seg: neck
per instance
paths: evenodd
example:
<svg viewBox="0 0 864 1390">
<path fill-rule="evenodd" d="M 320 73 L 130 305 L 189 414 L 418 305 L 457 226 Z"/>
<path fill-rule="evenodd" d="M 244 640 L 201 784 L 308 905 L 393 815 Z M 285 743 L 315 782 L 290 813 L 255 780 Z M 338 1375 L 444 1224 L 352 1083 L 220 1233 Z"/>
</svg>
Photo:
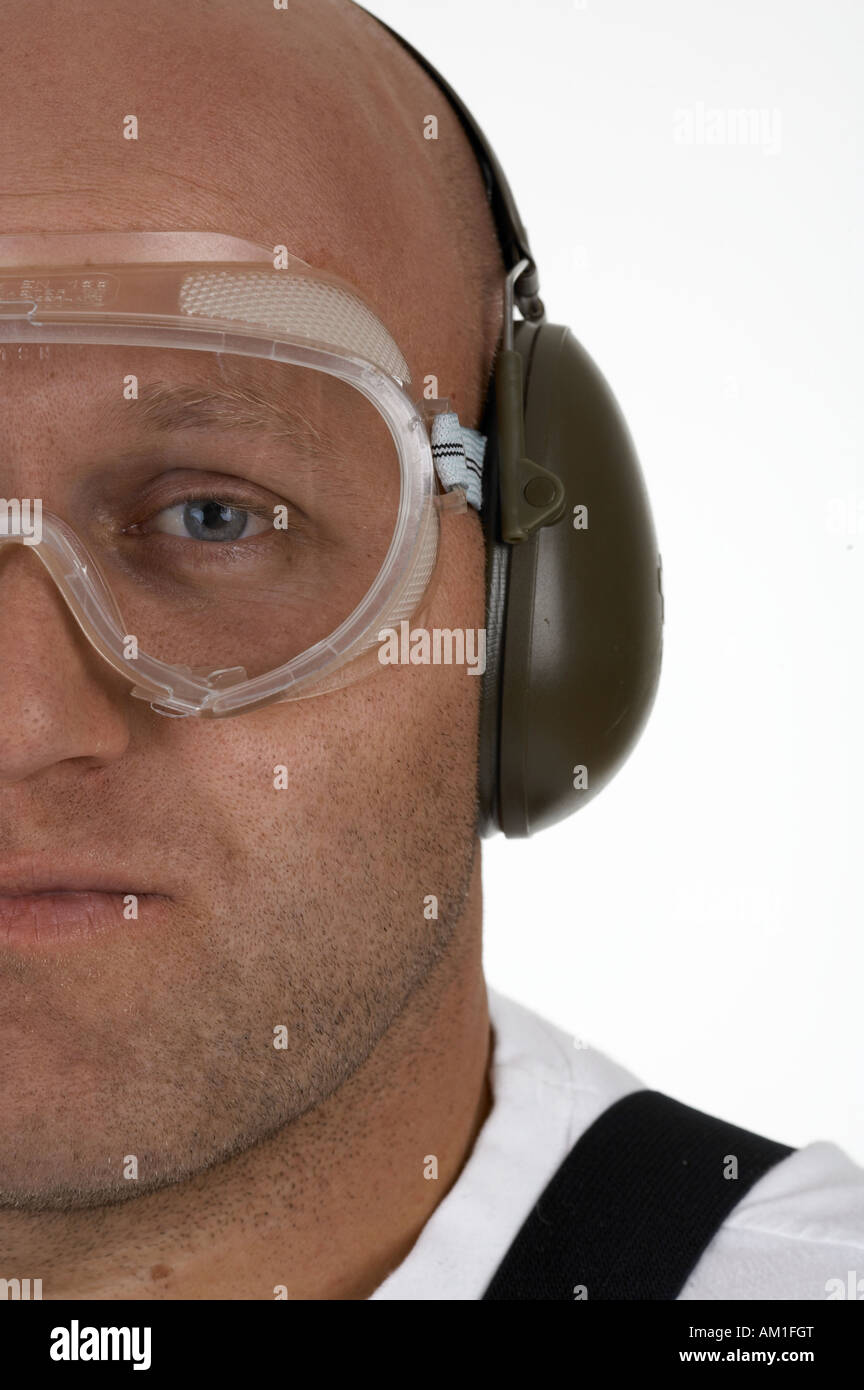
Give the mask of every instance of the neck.
<svg viewBox="0 0 864 1390">
<path fill-rule="evenodd" d="M 48 1299 L 364 1299 L 401 1262 L 461 1169 L 491 1105 L 488 1080 L 490 1029 L 480 950 L 479 854 L 471 890 L 451 951 L 408 1002 L 365 1064 L 331 1098 L 253 1149 L 182 1184 L 111 1207 L 46 1213 L 0 1212 L 0 1242 L 6 1267 L 32 1271 Z"/>
</svg>

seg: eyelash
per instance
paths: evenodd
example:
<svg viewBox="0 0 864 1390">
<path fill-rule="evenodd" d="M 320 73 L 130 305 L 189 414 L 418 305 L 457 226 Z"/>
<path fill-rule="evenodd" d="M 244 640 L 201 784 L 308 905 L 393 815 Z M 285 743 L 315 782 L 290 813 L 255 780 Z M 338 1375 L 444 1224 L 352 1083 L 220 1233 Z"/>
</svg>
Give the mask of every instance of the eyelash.
<svg viewBox="0 0 864 1390">
<path fill-rule="evenodd" d="M 237 496 L 232 496 L 219 492 L 208 492 L 206 488 L 183 491 L 165 501 L 145 518 L 124 528 L 124 534 L 150 534 L 165 535 L 165 533 L 155 532 L 148 533 L 145 528 L 156 518 L 175 507 L 196 503 L 214 504 L 220 507 L 233 509 L 265 521 L 273 523 L 276 504 L 269 506 Z M 186 542 L 212 546 L 214 542 L 196 542 L 190 537 Z M 240 544 L 239 539 L 232 544 Z"/>
</svg>

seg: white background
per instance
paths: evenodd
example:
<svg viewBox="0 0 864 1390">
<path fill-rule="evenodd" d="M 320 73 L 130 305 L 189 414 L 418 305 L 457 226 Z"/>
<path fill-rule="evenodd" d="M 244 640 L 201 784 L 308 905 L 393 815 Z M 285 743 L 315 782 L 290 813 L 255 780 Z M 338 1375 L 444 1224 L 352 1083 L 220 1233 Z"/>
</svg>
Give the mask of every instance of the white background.
<svg viewBox="0 0 864 1390">
<path fill-rule="evenodd" d="M 510 178 L 538 260 L 550 319 L 570 325 L 610 379 L 634 433 L 653 500 L 663 560 L 667 615 L 664 668 L 657 704 L 642 741 L 617 779 L 579 815 L 531 841 L 492 840 L 483 849 L 489 981 L 612 1056 L 652 1087 L 788 1143 L 832 1138 L 864 1163 L 862 767 L 864 476 L 861 465 L 862 188 L 859 165 L 864 7 L 846 0 L 814 5 L 788 0 L 370 0 L 367 7 L 398 29 L 442 70 L 478 118 Z M 756 140 L 707 143 L 721 111 L 762 112 Z"/>
</svg>

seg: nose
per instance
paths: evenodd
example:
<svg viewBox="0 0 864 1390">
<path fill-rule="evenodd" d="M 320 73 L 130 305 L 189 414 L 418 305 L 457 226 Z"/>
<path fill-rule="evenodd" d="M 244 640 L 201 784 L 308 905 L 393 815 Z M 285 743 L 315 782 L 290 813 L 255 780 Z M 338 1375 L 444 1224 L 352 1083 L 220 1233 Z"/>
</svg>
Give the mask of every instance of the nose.
<svg viewBox="0 0 864 1390">
<path fill-rule="evenodd" d="M 14 542 L 0 543 L 0 788 L 35 777 L 61 762 L 74 761 L 97 767 L 122 756 L 129 744 L 129 687 L 102 661 L 78 628 L 58 589 L 31 547 Z"/>
</svg>

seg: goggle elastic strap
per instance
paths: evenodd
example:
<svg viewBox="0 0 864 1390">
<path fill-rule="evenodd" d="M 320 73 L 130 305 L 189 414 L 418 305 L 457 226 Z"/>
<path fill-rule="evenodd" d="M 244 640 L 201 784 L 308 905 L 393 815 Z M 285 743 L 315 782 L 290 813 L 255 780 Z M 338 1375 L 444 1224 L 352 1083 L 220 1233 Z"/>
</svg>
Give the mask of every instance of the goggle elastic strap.
<svg viewBox="0 0 864 1390">
<path fill-rule="evenodd" d="M 444 412 L 435 415 L 431 423 L 431 450 L 436 473 L 446 492 L 461 487 L 465 492 L 468 504 L 479 511 L 482 503 L 483 464 L 486 446 L 486 437 L 474 430 L 461 425 L 456 412 Z"/>
</svg>

